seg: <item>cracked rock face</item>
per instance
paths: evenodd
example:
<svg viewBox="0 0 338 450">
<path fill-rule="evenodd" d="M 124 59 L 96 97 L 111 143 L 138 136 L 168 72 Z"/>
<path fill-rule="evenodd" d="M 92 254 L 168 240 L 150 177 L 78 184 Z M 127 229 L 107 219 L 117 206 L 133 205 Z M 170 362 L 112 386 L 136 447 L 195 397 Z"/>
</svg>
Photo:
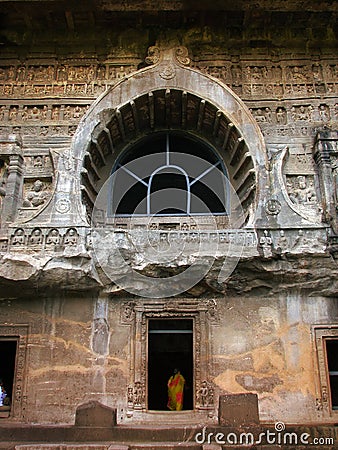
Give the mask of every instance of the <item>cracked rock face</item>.
<svg viewBox="0 0 338 450">
<path fill-rule="evenodd" d="M 337 277 L 338 269 L 336 261 L 330 254 L 323 252 L 317 254 L 312 252 L 307 255 L 301 254 L 275 254 L 267 258 L 262 256 L 235 258 L 231 265 L 232 270 L 226 278 L 220 280 L 220 273 L 228 263 L 229 257 L 195 254 L 177 256 L 173 259 L 147 263 L 142 255 L 138 254 L 133 246 L 114 250 L 125 259 L 125 266 L 114 264 L 114 253 L 107 251 L 103 258 L 109 263 L 110 270 L 103 270 L 91 253 L 67 255 L 45 256 L 7 253 L 2 256 L 0 270 L 0 278 L 9 290 L 15 289 L 16 282 L 24 282 L 30 287 L 38 283 L 40 288 L 57 288 L 71 290 L 90 290 L 105 286 L 125 294 L 129 287 L 141 295 L 146 295 L 146 279 L 169 279 L 174 276 L 181 276 L 177 282 L 182 284 L 182 292 L 187 292 L 191 295 L 202 295 L 207 293 L 222 294 L 230 293 L 238 295 L 273 295 L 293 289 L 312 295 L 320 294 L 327 296 L 335 295 L 337 288 Z M 145 278 L 138 283 L 132 278 L 128 279 L 131 269 Z M 197 282 L 185 290 L 186 277 L 196 276 Z M 22 286 L 16 290 L 22 290 Z"/>
</svg>

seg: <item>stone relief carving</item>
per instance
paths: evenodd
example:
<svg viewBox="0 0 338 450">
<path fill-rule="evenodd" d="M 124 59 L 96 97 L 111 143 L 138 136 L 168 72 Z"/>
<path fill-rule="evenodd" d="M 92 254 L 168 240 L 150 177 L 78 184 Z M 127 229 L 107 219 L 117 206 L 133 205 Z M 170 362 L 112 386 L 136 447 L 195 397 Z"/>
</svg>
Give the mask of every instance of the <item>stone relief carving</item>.
<svg viewBox="0 0 338 450">
<path fill-rule="evenodd" d="M 313 108 L 310 104 L 306 106 L 302 105 L 300 106 L 293 106 L 291 109 L 291 117 L 293 121 L 310 121 L 312 120 Z"/>
<path fill-rule="evenodd" d="M 43 237 L 42 232 L 40 228 L 35 228 L 32 232 L 30 236 L 29 235 L 28 244 L 31 246 L 40 246 L 43 242 Z"/>
<path fill-rule="evenodd" d="M 278 107 L 276 111 L 276 121 L 278 124 L 285 125 L 287 122 L 287 115 L 286 111 L 284 107 Z"/>
<path fill-rule="evenodd" d="M 314 184 L 314 175 L 286 175 L 286 184 L 287 192 L 291 201 L 294 206 L 305 214 L 311 217 L 315 218 L 319 216 L 321 212 L 318 204 L 317 197 Z"/>
<path fill-rule="evenodd" d="M 60 246 L 61 240 L 60 234 L 58 230 L 57 229 L 53 229 L 49 231 L 46 238 L 46 248 L 49 248 L 55 251 L 56 251 L 59 246 Z"/>
<path fill-rule="evenodd" d="M 50 192 L 45 184 L 41 180 L 37 179 L 32 183 L 25 183 L 25 194 L 23 204 L 22 206 L 25 208 L 37 208 L 45 204 L 47 200 L 50 196 Z"/>
<path fill-rule="evenodd" d="M 198 401 L 198 408 L 201 409 L 209 409 L 214 407 L 214 391 L 213 387 L 211 383 L 205 380 L 203 380 L 199 389 L 198 390 L 196 397 Z"/>
<path fill-rule="evenodd" d="M 12 246 L 25 246 L 26 242 L 26 236 L 24 230 L 21 228 L 20 228 L 16 230 L 15 231 L 11 239 L 11 242 Z"/>
<path fill-rule="evenodd" d="M 133 396 L 133 403 L 134 409 L 141 409 L 144 407 L 145 399 L 145 386 L 140 381 L 136 381 L 134 385 Z"/>
<path fill-rule="evenodd" d="M 262 250 L 263 256 L 267 258 L 272 256 L 272 251 L 273 241 L 271 236 L 268 230 L 264 230 L 264 232 L 259 241 L 259 245 Z"/>
<path fill-rule="evenodd" d="M 96 318 L 93 322 L 93 334 L 92 343 L 93 351 L 98 354 L 103 355 L 107 353 L 109 338 L 109 326 L 105 318 Z"/>
<path fill-rule="evenodd" d="M 6 193 L 6 186 L 8 175 L 8 164 L 6 160 L 1 158 L 0 159 L 0 210 L 1 212 L 2 203 L 2 199 L 5 197 Z"/>
<path fill-rule="evenodd" d="M 252 113 L 257 122 L 262 123 L 270 123 L 272 122 L 271 109 L 268 107 L 264 107 L 266 108 L 258 108 L 250 109 L 250 110 Z"/>
<path fill-rule="evenodd" d="M 63 242 L 65 247 L 69 247 L 76 246 L 78 245 L 78 241 L 79 237 L 77 230 L 75 228 L 71 228 L 65 234 Z"/>
</svg>

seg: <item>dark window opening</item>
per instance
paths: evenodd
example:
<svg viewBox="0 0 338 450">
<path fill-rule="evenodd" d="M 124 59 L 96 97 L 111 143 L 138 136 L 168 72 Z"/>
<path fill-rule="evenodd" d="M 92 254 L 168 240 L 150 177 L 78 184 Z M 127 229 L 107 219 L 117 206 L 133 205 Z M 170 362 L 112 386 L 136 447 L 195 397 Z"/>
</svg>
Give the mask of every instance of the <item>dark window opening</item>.
<svg viewBox="0 0 338 450">
<path fill-rule="evenodd" d="M 1 362 L 0 367 L 1 392 L 0 397 L 0 417 L 8 417 L 8 412 L 10 408 L 12 402 L 14 381 L 15 367 L 16 356 L 17 346 L 17 341 L 8 339 L 0 339 L 0 358 Z"/>
<path fill-rule="evenodd" d="M 167 407 L 168 397 L 168 390 L 167 383 L 175 368 L 178 368 L 185 379 L 185 384 L 183 396 L 183 410 L 193 410 L 193 404 L 193 320 L 191 319 L 149 319 L 148 338 L 148 409 L 153 410 L 161 410 L 170 411 Z"/>
<path fill-rule="evenodd" d="M 327 339 L 326 342 L 327 361 L 328 365 L 329 377 L 330 385 L 331 399 L 332 409 L 338 410 L 338 339 Z"/>
<path fill-rule="evenodd" d="M 221 159 L 214 150 L 203 142 L 188 135 L 168 133 L 156 133 L 143 139 L 121 155 L 113 169 L 113 175 L 111 184 L 110 215 L 155 215 L 226 214 L 226 207 L 228 199 L 228 187 L 225 181 L 226 171 Z"/>
</svg>

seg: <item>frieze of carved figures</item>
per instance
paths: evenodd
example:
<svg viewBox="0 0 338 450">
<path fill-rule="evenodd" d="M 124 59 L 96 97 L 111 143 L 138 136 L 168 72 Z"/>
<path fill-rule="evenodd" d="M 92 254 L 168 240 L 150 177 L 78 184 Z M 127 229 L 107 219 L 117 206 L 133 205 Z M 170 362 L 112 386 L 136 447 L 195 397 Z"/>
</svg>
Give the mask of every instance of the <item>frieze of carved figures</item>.
<svg viewBox="0 0 338 450">
<path fill-rule="evenodd" d="M 211 383 L 205 380 L 203 380 L 200 387 L 197 392 L 197 398 L 199 405 L 199 409 L 208 409 L 213 407 L 214 405 L 214 391 L 213 387 Z"/>
<path fill-rule="evenodd" d="M 287 69 L 287 78 L 292 80 L 295 84 L 302 83 L 309 81 L 311 77 L 310 67 L 306 66 L 289 66 Z"/>
<path fill-rule="evenodd" d="M 50 195 L 50 191 L 48 190 L 47 185 L 43 182 L 38 179 L 31 183 L 25 183 L 25 194 L 22 206 L 25 208 L 37 208 L 45 204 Z"/>
<path fill-rule="evenodd" d="M 21 110 L 17 105 L 9 106 L 2 105 L 0 108 L 0 121 L 25 122 L 30 121 L 34 122 L 49 121 L 77 121 L 85 114 L 89 107 L 89 105 L 56 105 L 54 106 L 50 105 L 24 106 Z"/>
<path fill-rule="evenodd" d="M 271 123 L 272 121 L 272 116 L 271 109 L 268 107 L 264 107 L 266 108 L 251 108 L 250 110 L 254 117 L 257 122 L 262 123 Z"/>
<path fill-rule="evenodd" d="M 49 155 L 33 155 L 29 156 L 25 156 L 26 174 L 30 174 L 32 176 L 43 176 L 41 175 L 51 176 L 52 172 L 52 167 L 51 160 Z"/>
<path fill-rule="evenodd" d="M 291 109 L 291 117 L 293 121 L 311 121 L 312 119 L 313 111 L 313 107 L 310 105 L 302 105 L 298 106 L 293 106 Z"/>
<path fill-rule="evenodd" d="M 68 249 L 70 250 L 70 254 L 73 254 L 74 250 L 79 251 L 81 240 L 78 232 L 75 228 L 71 228 L 66 231 L 63 236 L 58 229 L 55 228 L 43 230 L 37 227 L 30 231 L 25 232 L 24 228 L 19 228 L 14 231 L 10 238 L 10 244 L 13 249 L 19 249 L 20 251 L 24 250 L 27 246 L 35 246 L 42 250 L 43 249 L 49 252 L 59 252 Z"/>
<path fill-rule="evenodd" d="M 107 64 L 107 66 L 95 64 L 75 66 L 66 64 L 54 65 L 41 65 L 37 66 L 31 65 L 25 65 L 5 67 L 0 69 L 0 81 L 23 83 L 46 83 L 57 82 L 61 83 L 68 82 L 92 82 L 96 80 L 102 80 L 112 78 L 119 78 L 124 76 L 131 71 L 131 65 L 119 64 Z"/>
</svg>

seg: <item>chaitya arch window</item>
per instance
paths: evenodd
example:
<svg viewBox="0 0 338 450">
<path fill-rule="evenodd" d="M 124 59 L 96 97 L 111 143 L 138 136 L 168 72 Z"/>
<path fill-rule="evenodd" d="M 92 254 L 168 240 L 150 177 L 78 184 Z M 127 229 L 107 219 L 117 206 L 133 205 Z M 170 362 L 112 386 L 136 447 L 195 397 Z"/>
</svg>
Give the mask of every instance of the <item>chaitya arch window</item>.
<svg viewBox="0 0 338 450">
<path fill-rule="evenodd" d="M 217 153 L 212 147 L 201 140 L 187 133 L 176 131 L 165 131 L 151 134 L 143 138 L 123 152 L 117 160 L 112 170 L 109 204 L 110 216 L 176 216 L 199 215 L 227 215 L 228 191 L 227 173 L 223 162 Z"/>
</svg>

